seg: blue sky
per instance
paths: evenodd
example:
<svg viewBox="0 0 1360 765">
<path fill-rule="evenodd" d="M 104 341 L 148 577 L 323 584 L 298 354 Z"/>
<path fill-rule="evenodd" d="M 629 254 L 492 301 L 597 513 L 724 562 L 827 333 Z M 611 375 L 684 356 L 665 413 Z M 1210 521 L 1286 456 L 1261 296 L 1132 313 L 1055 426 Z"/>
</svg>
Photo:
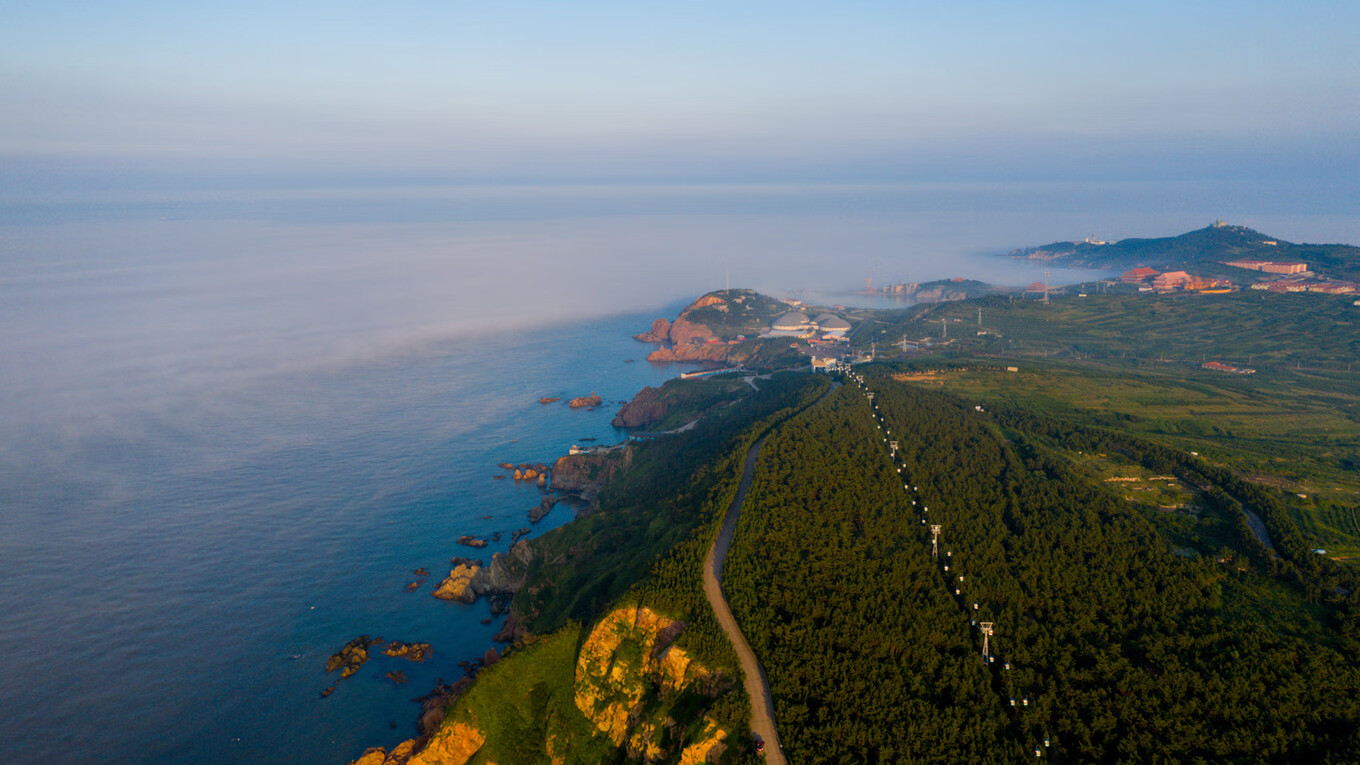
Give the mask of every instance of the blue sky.
<svg viewBox="0 0 1360 765">
<path fill-rule="evenodd" d="M 0 151 L 14 179 L 64 168 L 113 167 L 157 171 L 412 179 L 425 182 L 570 179 L 861 180 L 1038 177 L 1092 179 L 1292 173 L 1301 177 L 1352 178 L 1360 155 L 1360 2 L 1199 2 L 745 3 L 299 2 L 295 3 L 75 2 L 0 2 Z"/>
</svg>

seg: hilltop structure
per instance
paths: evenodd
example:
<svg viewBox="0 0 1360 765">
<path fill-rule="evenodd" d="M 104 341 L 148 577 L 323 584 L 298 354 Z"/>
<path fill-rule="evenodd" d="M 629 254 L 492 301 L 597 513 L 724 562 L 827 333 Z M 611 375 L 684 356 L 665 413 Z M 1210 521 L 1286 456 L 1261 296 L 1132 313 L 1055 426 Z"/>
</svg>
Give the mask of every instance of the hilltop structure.
<svg viewBox="0 0 1360 765">
<path fill-rule="evenodd" d="M 794 337 L 805 338 L 814 337 L 820 332 L 824 339 L 844 339 L 851 328 L 851 324 L 844 319 L 828 312 L 821 314 L 814 319 L 809 319 L 807 315 L 799 311 L 789 311 L 774 320 L 766 337 Z"/>
</svg>

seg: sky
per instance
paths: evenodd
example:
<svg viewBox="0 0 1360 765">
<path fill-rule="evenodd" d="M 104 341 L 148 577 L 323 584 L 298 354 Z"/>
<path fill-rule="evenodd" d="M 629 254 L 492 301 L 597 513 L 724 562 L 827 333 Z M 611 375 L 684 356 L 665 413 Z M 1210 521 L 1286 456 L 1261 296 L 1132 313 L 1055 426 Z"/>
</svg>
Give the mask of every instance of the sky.
<svg viewBox="0 0 1360 765">
<path fill-rule="evenodd" d="M 837 181 L 1275 178 L 1344 185 L 1360 165 L 1360 4 L 1348 0 L 1100 3 L 1082 2 L 705 2 L 667 3 L 406 1 L 402 2 L 97 2 L 0 0 L 0 194 L 23 196 L 62 182 L 125 185 L 156 178 L 212 178 L 214 183 L 408 183 Z"/>
</svg>

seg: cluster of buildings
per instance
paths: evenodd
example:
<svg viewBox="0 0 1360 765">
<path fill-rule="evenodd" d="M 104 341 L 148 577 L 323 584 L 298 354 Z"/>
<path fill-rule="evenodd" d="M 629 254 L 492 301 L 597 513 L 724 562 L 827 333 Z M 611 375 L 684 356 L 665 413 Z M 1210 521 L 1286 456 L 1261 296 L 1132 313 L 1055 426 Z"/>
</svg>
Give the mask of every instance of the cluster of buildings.
<svg viewBox="0 0 1360 765">
<path fill-rule="evenodd" d="M 872 288 L 871 279 L 866 279 L 866 285 L 861 294 L 909 295 L 915 293 L 919 287 L 919 283 L 909 282 L 905 282 L 883 285 L 877 288 Z"/>
<path fill-rule="evenodd" d="M 822 340 L 844 340 L 852 325 L 846 320 L 829 313 L 824 313 L 812 319 L 800 311 L 790 311 L 775 319 L 767 336 L 778 337 L 816 338 L 820 333 Z"/>
<path fill-rule="evenodd" d="M 1168 292 L 1177 290 L 1207 293 L 1225 293 L 1231 291 L 1234 285 L 1230 281 L 1196 276 L 1184 271 L 1159 272 L 1151 268 L 1141 267 L 1129 270 L 1120 276 L 1120 280 L 1125 283 L 1138 284 L 1140 291 Z"/>
<path fill-rule="evenodd" d="M 1307 263 L 1256 260 L 1223 261 L 1224 265 L 1275 275 L 1273 279 L 1259 281 L 1250 285 L 1251 289 L 1280 293 L 1304 292 L 1339 295 L 1360 294 L 1360 283 L 1319 278 L 1315 273 L 1310 271 Z M 1170 271 L 1163 273 L 1147 267 L 1130 269 L 1119 277 L 1122 282 L 1139 285 L 1140 291 L 1168 292 L 1178 290 L 1206 293 L 1228 292 L 1235 288 L 1230 281 L 1195 276 L 1183 271 Z"/>
<path fill-rule="evenodd" d="M 1255 370 L 1251 368 L 1233 366 L 1216 361 L 1211 361 L 1201 364 L 1202 368 L 1209 370 L 1231 373 L 1244 374 L 1254 374 Z"/>
<path fill-rule="evenodd" d="M 1340 295 L 1360 293 L 1360 283 L 1353 282 L 1329 280 L 1319 281 L 1306 281 L 1294 279 L 1281 279 L 1276 281 L 1260 282 L 1251 285 L 1251 289 L 1262 290 L 1279 293 L 1292 292 L 1305 292 Z"/>
<path fill-rule="evenodd" d="M 1223 262 L 1224 265 L 1267 273 L 1281 274 L 1286 275 L 1308 273 L 1308 267 L 1306 263 L 1300 262 L 1281 262 L 1258 260 L 1240 260 Z"/>
</svg>

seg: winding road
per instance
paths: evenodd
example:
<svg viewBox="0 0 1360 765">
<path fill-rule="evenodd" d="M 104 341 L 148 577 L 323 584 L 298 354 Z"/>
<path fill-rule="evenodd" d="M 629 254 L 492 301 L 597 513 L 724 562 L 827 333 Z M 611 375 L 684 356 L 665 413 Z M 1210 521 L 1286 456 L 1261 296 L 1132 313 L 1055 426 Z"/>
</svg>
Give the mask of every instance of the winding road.
<svg viewBox="0 0 1360 765">
<path fill-rule="evenodd" d="M 753 477 L 756 460 L 766 439 L 763 437 L 748 450 L 738 491 L 726 513 L 721 529 L 705 559 L 703 573 L 704 591 L 722 628 L 727 635 L 739 657 L 744 676 L 744 684 L 752 705 L 751 716 L 752 731 L 765 743 L 764 754 L 768 762 L 784 765 L 786 760 L 780 747 L 774 720 L 774 709 L 767 679 L 754 654 L 736 622 L 721 588 L 721 573 L 735 530 L 740 511 Z"/>
<path fill-rule="evenodd" d="M 736 494 L 726 513 L 720 531 L 708 553 L 703 566 L 703 581 L 705 594 L 720 624 L 738 655 L 744 675 L 744 686 L 751 700 L 751 730 L 764 744 L 764 755 L 767 762 L 785 765 L 787 761 L 781 749 L 775 724 L 773 703 L 766 676 L 733 616 L 721 587 L 722 569 L 734 535 L 741 508 L 753 478 L 755 464 L 767 437 L 758 440 L 747 452 L 741 480 Z M 819 403 L 840 387 L 840 383 L 834 383 L 814 404 Z"/>
</svg>

